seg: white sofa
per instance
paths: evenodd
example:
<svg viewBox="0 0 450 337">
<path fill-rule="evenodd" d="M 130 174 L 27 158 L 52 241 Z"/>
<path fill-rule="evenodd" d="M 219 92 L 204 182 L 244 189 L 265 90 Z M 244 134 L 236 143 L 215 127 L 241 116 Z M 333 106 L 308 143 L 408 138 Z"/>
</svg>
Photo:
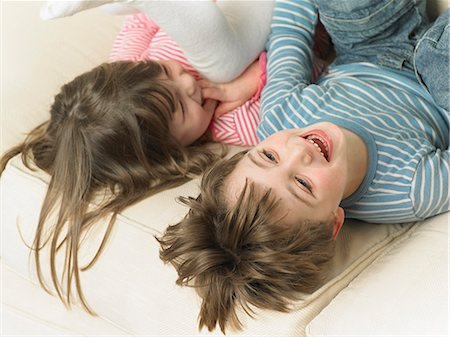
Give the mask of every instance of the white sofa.
<svg viewBox="0 0 450 337">
<path fill-rule="evenodd" d="M 17 157 L 11 160 L 1 178 L 1 269 L 1 336 L 222 336 L 220 330 L 210 332 L 197 329 L 199 301 L 193 289 L 175 286 L 176 272 L 171 266 L 162 264 L 158 256 L 159 247 L 152 235 L 162 233 L 167 225 L 182 218 L 187 210 L 174 199 L 179 195 L 197 195 L 197 180 L 147 199 L 125 210 L 119 217 L 107 247 L 97 264 L 81 276 L 87 300 L 98 316 L 91 316 L 75 305 L 68 311 L 56 297 L 50 296 L 37 285 L 33 262 L 26 244 L 31 242 L 48 178 L 44 172 L 27 170 Z M 332 263 L 330 275 L 325 285 L 295 304 L 294 310 L 287 314 L 258 309 L 253 318 L 241 314 L 245 329 L 239 332 L 229 331 L 226 335 L 247 336 L 309 336 L 448 336 L 449 274 L 448 234 L 449 218 L 447 213 L 420 223 L 379 225 L 348 221 L 338 240 L 337 254 Z M 1 152 L 20 141 L 24 133 L 47 118 L 49 106 L 60 85 L 107 59 L 114 38 L 124 18 L 111 16 L 97 9 L 59 20 L 44 22 L 39 20 L 39 2 L 2 1 L 2 43 Z M 430 1 L 430 12 L 434 16 L 448 6 L 447 1 Z M 84 246 L 83 255 L 88 258 L 97 245 L 94 237 Z M 99 222 L 97 235 L 105 224 Z"/>
</svg>

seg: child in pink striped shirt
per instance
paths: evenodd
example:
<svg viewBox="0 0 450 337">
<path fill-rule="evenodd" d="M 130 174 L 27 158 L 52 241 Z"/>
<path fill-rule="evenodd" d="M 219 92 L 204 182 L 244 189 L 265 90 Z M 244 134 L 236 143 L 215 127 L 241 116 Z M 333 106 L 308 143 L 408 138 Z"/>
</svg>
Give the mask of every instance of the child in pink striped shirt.
<svg viewBox="0 0 450 337">
<path fill-rule="evenodd" d="M 176 137 L 178 132 L 184 132 L 184 137 L 181 141 L 185 146 L 201 137 L 207 129 L 213 141 L 237 145 L 255 145 L 257 141 L 255 130 L 259 121 L 259 95 L 265 83 L 265 57 L 264 53 L 245 70 L 243 74 L 228 84 L 229 87 L 244 89 L 239 91 L 236 102 L 228 103 L 208 103 L 216 109 L 205 114 L 199 109 L 203 98 L 203 89 L 209 82 L 203 79 L 195 68 L 188 60 L 178 44 L 166 33 L 162 30 L 149 18 L 143 14 L 136 14 L 127 18 L 114 43 L 110 57 L 111 61 L 125 60 L 134 61 L 152 60 L 160 63 L 167 71 L 172 80 L 179 78 L 178 74 L 186 78 L 190 77 L 189 84 L 195 88 L 186 87 L 185 91 L 194 91 L 194 101 L 198 102 L 197 109 L 189 104 L 191 100 L 181 97 L 180 101 L 186 105 L 184 122 L 178 120 L 176 111 L 174 115 L 174 123 L 176 123 L 172 132 Z M 259 82 L 255 82 L 253 76 L 248 76 L 250 72 L 260 73 Z M 193 131 L 188 136 L 186 130 Z"/>
<path fill-rule="evenodd" d="M 228 144 L 250 146 L 257 145 L 256 128 L 259 122 L 259 95 L 265 83 L 265 53 L 259 54 L 259 60 L 252 62 L 262 50 L 269 31 L 273 1 L 253 2 L 238 2 L 226 0 L 217 1 L 177 2 L 154 2 L 134 0 L 125 2 L 119 1 L 114 2 L 114 6 L 120 6 L 127 11 L 132 9 L 143 13 L 128 17 L 116 39 L 110 58 L 111 61 L 123 60 L 132 61 L 153 60 L 165 65 L 163 69 L 183 71 L 183 75 L 169 78 L 179 93 L 195 92 L 192 101 L 189 94 L 178 98 L 180 107 L 179 116 L 175 113 L 171 132 L 182 145 L 190 145 L 198 138 L 204 139 L 202 131 L 208 130 L 206 139 Z M 83 10 L 102 5 L 111 7 L 110 0 L 95 1 L 48 1 L 41 14 L 46 19 L 71 15 Z M 315 56 L 312 78 L 316 79 L 326 66 L 326 62 Z M 321 29 L 315 45 L 330 46 L 329 38 Z M 203 99 L 202 93 L 225 101 L 219 101 L 213 115 L 214 103 Z M 215 84 L 200 78 L 204 77 L 216 82 L 230 82 L 221 86 L 221 93 Z M 254 82 L 254 72 L 259 72 L 259 82 Z M 182 121 L 181 108 L 188 113 Z M 180 81 L 182 76 L 190 81 Z M 323 57 L 323 53 L 315 53 Z M 250 64 L 246 71 L 243 69 Z M 197 7 L 193 10 L 194 3 Z"/>
<path fill-rule="evenodd" d="M 179 63 L 185 71 L 196 79 L 204 94 L 219 99 L 224 97 L 226 91 L 228 101 L 219 102 L 208 128 L 209 133 L 213 141 L 235 145 L 252 146 L 257 144 L 256 129 L 259 122 L 260 94 L 265 84 L 266 76 L 265 70 L 266 64 L 265 52 L 261 53 L 258 60 L 252 63 L 243 74 L 236 79 L 226 84 L 221 85 L 221 93 L 214 89 L 216 85 L 206 80 L 201 79 L 200 75 L 186 57 L 178 44 L 153 21 L 145 15 L 141 13 L 127 18 L 114 43 L 110 58 L 111 61 L 124 60 L 137 61 L 146 60 L 165 61 L 170 60 Z M 315 56 L 313 66 L 313 79 L 318 78 L 326 65 L 325 61 Z M 327 37 L 321 30 L 320 43 L 321 47 L 326 46 L 328 42 Z M 251 74 L 256 72 L 260 74 L 259 81 L 255 83 Z M 169 62 L 172 66 L 177 67 L 173 62 Z M 199 124 L 205 124 L 206 120 Z M 192 124 L 196 122 L 191 120 Z"/>
</svg>

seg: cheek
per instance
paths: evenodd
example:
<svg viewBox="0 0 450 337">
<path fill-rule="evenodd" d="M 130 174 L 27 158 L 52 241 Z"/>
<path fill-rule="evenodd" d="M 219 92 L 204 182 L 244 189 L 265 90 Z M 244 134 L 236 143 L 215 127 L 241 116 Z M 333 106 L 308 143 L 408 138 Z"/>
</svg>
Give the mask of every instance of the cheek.
<svg viewBox="0 0 450 337">
<path fill-rule="evenodd" d="M 207 113 L 201 106 L 198 106 L 196 110 L 195 118 L 198 129 L 203 130 L 203 133 L 207 129 L 211 121 L 212 117 L 212 116 Z"/>
<path fill-rule="evenodd" d="M 196 140 L 202 136 L 205 132 L 210 124 L 210 120 L 201 109 L 197 109 L 189 116 L 189 120 L 186 124 L 190 125 L 189 126 L 189 132 L 192 138 Z"/>
<path fill-rule="evenodd" d="M 340 195 L 343 193 L 345 182 L 345 178 L 341 170 L 337 169 L 330 169 L 326 170 L 322 170 L 316 173 L 317 181 L 319 181 L 321 190 L 323 191 L 327 191 L 327 193 L 335 195 Z"/>
</svg>

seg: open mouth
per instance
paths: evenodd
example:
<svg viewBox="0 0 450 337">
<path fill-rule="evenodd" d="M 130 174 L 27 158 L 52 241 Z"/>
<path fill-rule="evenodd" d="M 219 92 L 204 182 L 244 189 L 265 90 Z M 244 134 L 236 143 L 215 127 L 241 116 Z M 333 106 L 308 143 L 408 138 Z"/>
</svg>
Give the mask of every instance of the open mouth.
<svg viewBox="0 0 450 337">
<path fill-rule="evenodd" d="M 321 135 L 315 132 L 312 132 L 302 136 L 305 140 L 312 144 L 321 155 L 328 161 L 330 160 L 331 148 L 330 142 L 328 141 L 328 137 L 324 136 L 326 135 Z"/>
</svg>

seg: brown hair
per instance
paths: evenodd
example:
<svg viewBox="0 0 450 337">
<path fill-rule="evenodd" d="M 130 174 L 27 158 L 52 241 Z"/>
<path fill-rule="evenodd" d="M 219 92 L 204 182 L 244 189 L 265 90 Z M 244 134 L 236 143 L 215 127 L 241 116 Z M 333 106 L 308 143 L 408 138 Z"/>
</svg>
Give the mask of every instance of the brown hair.
<svg viewBox="0 0 450 337">
<path fill-rule="evenodd" d="M 277 215 L 279 201 L 274 199 L 269 189 L 264 191 L 253 183 L 248 182 L 234 205 L 227 206 L 224 198 L 225 180 L 246 152 L 242 152 L 227 160 L 220 161 L 204 175 L 201 185 L 201 192 L 198 198 L 181 198 L 181 201 L 190 207 L 190 211 L 180 223 L 168 227 L 163 237 L 159 239 L 161 246 L 160 256 L 163 261 L 172 263 L 178 272 L 177 284 L 195 287 L 202 300 L 199 318 L 199 328 L 206 326 L 211 332 L 218 323 L 223 333 L 228 325 L 235 329 L 241 329 L 242 325 L 235 309 L 239 307 L 251 316 L 253 312 L 251 306 L 285 312 L 290 310 L 291 301 L 300 298 L 301 293 L 311 293 L 322 283 L 326 263 L 333 257 L 335 244 L 332 238 L 332 223 L 305 223 L 294 226 L 283 225 L 282 217 Z"/>
<path fill-rule="evenodd" d="M 71 288 L 74 282 L 77 295 L 86 310 L 93 313 L 87 304 L 81 288 L 79 272 L 87 269 L 93 265 L 102 251 L 109 236 L 118 213 L 128 206 L 148 196 L 182 184 L 201 173 L 220 156 L 198 143 L 186 148 L 182 146 L 170 135 L 169 124 L 175 105 L 172 93 L 157 79 L 162 70 L 159 64 L 151 61 L 133 62 L 120 61 L 112 63 L 105 63 L 77 77 L 62 87 L 60 93 L 56 95 L 50 110 L 51 119 L 32 130 L 23 143 L 7 151 L 0 161 L 0 173 L 4 170 L 9 159 L 20 153 L 25 166 L 32 169 L 31 161 L 50 175 L 50 180 L 39 218 L 33 247 L 39 281 L 45 290 L 50 291 L 43 278 L 41 263 L 41 251 L 44 246 L 50 247 L 50 266 L 52 283 L 59 297 L 67 306 L 73 302 Z M 95 256 L 87 266 L 80 266 L 78 262 L 79 249 L 83 237 L 94 223 L 105 216 L 110 216 L 107 230 Z M 58 274 L 54 257 L 59 253 L 65 254 L 64 272 Z M 107 191 L 107 196 L 95 208 L 91 203 L 98 192 Z M 53 222 L 53 214 L 58 215 Z"/>
</svg>

